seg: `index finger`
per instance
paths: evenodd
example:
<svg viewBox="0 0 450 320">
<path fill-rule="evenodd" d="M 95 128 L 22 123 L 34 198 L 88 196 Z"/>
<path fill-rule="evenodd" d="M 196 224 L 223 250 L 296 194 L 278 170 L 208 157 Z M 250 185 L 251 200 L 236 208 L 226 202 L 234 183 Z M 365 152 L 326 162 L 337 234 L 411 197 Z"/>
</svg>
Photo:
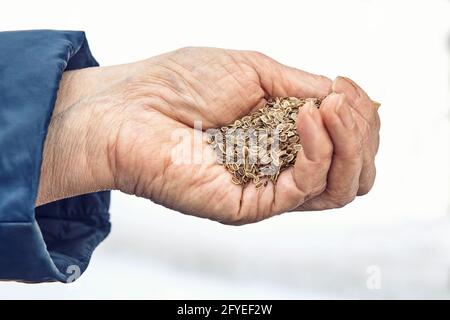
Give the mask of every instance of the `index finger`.
<svg viewBox="0 0 450 320">
<path fill-rule="evenodd" d="M 380 103 L 372 101 L 366 92 L 358 85 L 352 80 L 346 77 L 339 76 L 332 82 L 332 91 L 337 93 L 341 93 L 345 94 L 350 104 L 364 119 L 370 123 L 376 122 L 377 111 L 380 105 Z"/>
</svg>

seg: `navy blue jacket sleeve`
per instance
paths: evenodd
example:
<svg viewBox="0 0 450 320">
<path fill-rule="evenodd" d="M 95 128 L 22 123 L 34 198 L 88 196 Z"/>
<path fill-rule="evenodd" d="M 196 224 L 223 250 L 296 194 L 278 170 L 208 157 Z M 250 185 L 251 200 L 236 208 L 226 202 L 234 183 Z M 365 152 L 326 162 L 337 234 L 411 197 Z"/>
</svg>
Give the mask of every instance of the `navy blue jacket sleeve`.
<svg viewBox="0 0 450 320">
<path fill-rule="evenodd" d="M 96 247 L 110 232 L 109 212 L 110 192 L 93 193 L 62 200 L 35 208 L 44 141 L 54 105 L 61 76 L 64 71 L 90 67 L 99 65 L 90 52 L 84 32 L 41 30 L 33 31 L 0 32 L 0 280 L 14 280 L 26 282 L 60 281 L 65 282 L 73 281 L 86 269 L 93 251 Z"/>
</svg>

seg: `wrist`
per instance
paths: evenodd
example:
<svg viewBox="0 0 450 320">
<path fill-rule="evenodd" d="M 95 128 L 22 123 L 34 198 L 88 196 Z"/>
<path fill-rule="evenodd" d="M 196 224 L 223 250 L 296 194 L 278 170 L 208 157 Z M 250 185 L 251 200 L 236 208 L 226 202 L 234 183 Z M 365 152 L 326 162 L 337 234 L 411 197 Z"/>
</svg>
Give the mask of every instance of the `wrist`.
<svg viewBox="0 0 450 320">
<path fill-rule="evenodd" d="M 111 96 L 93 93 L 93 88 L 84 81 L 79 81 L 86 76 L 79 74 L 65 76 L 62 80 L 55 109 L 49 126 L 44 146 L 39 187 L 36 202 L 37 206 L 64 198 L 97 191 L 114 189 L 114 176 L 110 167 L 108 154 L 110 145 L 109 141 L 113 135 L 113 125 L 108 125 L 108 112 L 113 108 Z"/>
</svg>

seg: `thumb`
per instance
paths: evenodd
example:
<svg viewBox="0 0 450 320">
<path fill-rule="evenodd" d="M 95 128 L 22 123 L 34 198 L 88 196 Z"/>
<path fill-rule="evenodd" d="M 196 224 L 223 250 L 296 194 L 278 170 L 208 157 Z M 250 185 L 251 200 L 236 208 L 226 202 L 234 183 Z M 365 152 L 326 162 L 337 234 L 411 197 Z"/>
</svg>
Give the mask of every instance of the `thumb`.
<svg viewBox="0 0 450 320">
<path fill-rule="evenodd" d="M 246 52 L 246 57 L 248 61 L 258 74 L 261 86 L 268 96 L 284 96 L 307 97 L 323 97 L 331 93 L 332 81 L 328 78 L 322 75 L 318 75 L 284 65 L 269 57 L 259 52 Z"/>
</svg>

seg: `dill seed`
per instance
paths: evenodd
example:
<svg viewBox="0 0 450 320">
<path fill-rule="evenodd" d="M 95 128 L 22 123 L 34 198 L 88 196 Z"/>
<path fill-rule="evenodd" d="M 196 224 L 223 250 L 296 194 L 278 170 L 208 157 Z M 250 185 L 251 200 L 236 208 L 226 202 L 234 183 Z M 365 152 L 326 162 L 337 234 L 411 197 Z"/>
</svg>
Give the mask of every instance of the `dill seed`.
<svg viewBox="0 0 450 320">
<path fill-rule="evenodd" d="M 267 185 L 268 181 L 276 182 L 281 172 L 295 163 L 297 154 L 301 147 L 301 142 L 296 130 L 296 122 L 299 109 L 308 101 L 312 101 L 318 108 L 322 99 L 315 98 L 275 97 L 270 99 L 264 107 L 251 114 L 247 115 L 227 126 L 207 131 L 209 135 L 208 142 L 215 151 L 219 161 L 227 170 L 232 175 L 231 180 L 234 184 L 245 186 L 251 181 L 257 189 Z"/>
</svg>

